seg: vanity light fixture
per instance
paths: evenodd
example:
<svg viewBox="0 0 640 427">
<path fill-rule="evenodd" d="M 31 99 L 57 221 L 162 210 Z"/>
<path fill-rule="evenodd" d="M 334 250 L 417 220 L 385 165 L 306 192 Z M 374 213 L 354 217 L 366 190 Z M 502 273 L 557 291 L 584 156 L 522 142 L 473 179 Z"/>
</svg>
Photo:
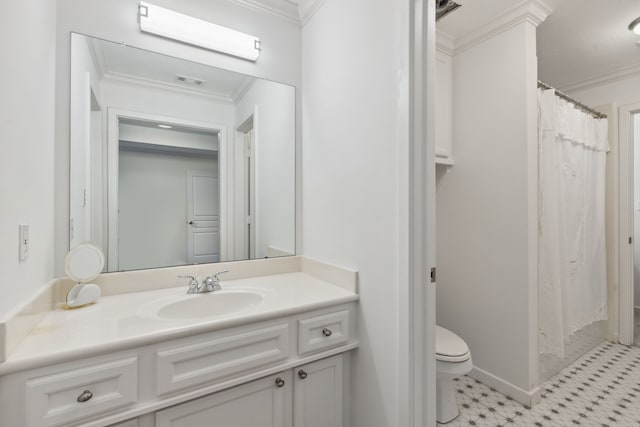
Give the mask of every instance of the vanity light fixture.
<svg viewBox="0 0 640 427">
<path fill-rule="evenodd" d="M 237 31 L 145 2 L 140 2 L 139 11 L 140 27 L 141 31 L 157 35 L 226 54 L 249 60 L 254 62 L 258 59 L 261 49 L 260 38 Z"/>
<path fill-rule="evenodd" d="M 629 30 L 638 35 L 640 35 L 640 17 L 638 17 L 629 24 Z"/>
</svg>

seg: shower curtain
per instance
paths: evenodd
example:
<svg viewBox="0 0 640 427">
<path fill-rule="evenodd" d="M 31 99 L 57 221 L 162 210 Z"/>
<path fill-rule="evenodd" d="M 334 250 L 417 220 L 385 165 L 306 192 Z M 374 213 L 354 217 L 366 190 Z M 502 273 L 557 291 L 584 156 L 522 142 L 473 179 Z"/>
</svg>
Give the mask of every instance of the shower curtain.
<svg viewBox="0 0 640 427">
<path fill-rule="evenodd" d="M 570 340 L 571 335 L 593 322 L 607 319 L 607 306 L 605 219 L 605 177 L 606 154 L 609 148 L 607 138 L 607 119 L 598 119 L 576 108 L 570 103 L 556 96 L 554 90 L 539 90 L 539 162 L 538 309 L 538 341 L 540 354 L 549 353 L 564 359 L 565 346 Z"/>
</svg>

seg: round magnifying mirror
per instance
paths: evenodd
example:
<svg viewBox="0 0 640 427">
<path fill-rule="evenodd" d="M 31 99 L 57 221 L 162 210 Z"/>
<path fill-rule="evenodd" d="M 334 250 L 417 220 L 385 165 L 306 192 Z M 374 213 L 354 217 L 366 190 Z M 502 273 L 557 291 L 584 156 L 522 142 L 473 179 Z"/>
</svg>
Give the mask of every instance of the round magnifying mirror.
<svg viewBox="0 0 640 427">
<path fill-rule="evenodd" d="M 68 277 L 77 282 L 82 283 L 90 282 L 100 274 L 104 266 L 104 256 L 100 248 L 90 243 L 83 243 L 70 250 L 66 257 L 65 264 L 65 271 Z"/>
</svg>

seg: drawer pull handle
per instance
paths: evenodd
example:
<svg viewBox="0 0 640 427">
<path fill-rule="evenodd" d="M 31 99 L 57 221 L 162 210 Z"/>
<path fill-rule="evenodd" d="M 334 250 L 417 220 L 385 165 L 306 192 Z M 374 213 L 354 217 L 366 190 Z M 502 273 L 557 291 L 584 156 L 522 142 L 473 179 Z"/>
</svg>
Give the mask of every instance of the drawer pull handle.
<svg viewBox="0 0 640 427">
<path fill-rule="evenodd" d="M 282 378 L 278 377 L 277 377 L 275 381 L 276 386 L 279 388 L 281 388 L 285 386 L 285 382 Z"/>
<path fill-rule="evenodd" d="M 303 380 L 307 378 L 308 374 L 303 370 L 299 370 L 298 373 L 299 378 Z"/>
<path fill-rule="evenodd" d="M 332 335 L 332 331 L 331 330 L 327 328 L 323 328 L 322 333 L 325 337 L 330 337 Z"/>
<path fill-rule="evenodd" d="M 84 390 L 81 395 L 78 396 L 77 401 L 81 403 L 83 403 L 88 401 L 93 397 L 93 393 L 89 390 Z"/>
</svg>

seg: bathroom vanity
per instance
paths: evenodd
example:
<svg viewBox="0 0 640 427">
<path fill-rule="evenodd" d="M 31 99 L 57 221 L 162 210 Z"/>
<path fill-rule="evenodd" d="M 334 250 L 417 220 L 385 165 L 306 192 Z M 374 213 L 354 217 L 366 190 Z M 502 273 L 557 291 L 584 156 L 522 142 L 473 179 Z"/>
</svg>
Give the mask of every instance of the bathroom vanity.
<svg viewBox="0 0 640 427">
<path fill-rule="evenodd" d="M 321 264 L 294 257 L 287 263 L 301 266 L 299 270 L 222 281 L 222 290 L 204 294 L 186 295 L 187 287 L 172 287 L 103 296 L 97 304 L 74 310 L 66 310 L 56 307 L 47 313 L 0 367 L 0 411 L 3 426 L 41 426 L 202 426 L 215 420 L 218 425 L 251 426 L 347 426 L 349 351 L 358 346 L 355 323 L 358 297 L 356 292 L 355 273 L 323 270 Z M 166 269 L 168 276 L 176 269 Z"/>
</svg>

